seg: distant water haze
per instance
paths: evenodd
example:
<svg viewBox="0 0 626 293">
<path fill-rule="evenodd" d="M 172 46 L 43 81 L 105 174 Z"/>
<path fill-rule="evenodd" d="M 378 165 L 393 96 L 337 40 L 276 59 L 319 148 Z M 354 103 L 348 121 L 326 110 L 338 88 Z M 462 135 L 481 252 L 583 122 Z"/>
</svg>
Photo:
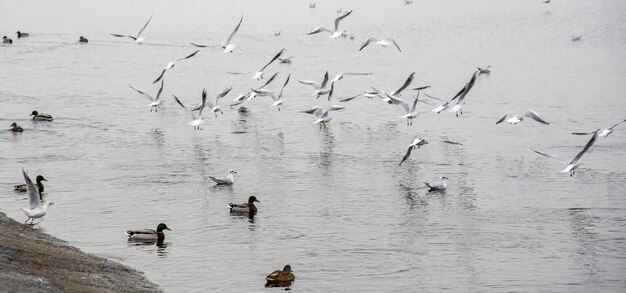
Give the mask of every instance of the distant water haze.
<svg viewBox="0 0 626 293">
<path fill-rule="evenodd" d="M 626 118 L 626 36 L 626 6 L 623 1 L 495 1 L 415 1 L 410 6 L 401 1 L 318 1 L 314 10 L 304 1 L 0 1 L 0 34 L 13 38 L 13 45 L 0 45 L 0 125 L 7 129 L 14 120 L 25 129 L 22 134 L 0 131 L 0 209 L 19 222 L 26 218 L 19 208 L 27 205 L 26 195 L 11 192 L 12 184 L 22 183 L 21 169 L 47 177 L 45 198 L 56 203 L 36 227 L 84 250 L 127 263 L 170 292 L 265 292 L 265 275 L 290 263 L 297 278 L 292 288 L 309 292 L 517 291 L 620 292 L 626 285 L 626 246 L 626 125 L 618 126 L 608 139 L 599 138 L 573 177 L 558 172 L 565 166 L 531 152 L 530 147 L 572 159 L 589 138 L 569 134 L 607 127 Z M 426 94 L 449 100 L 468 81 L 477 66 L 492 65 L 492 74 L 479 76 L 458 118 L 447 110 L 439 114 L 429 111 L 436 106 L 418 103 L 419 116 L 408 127 L 399 107 L 361 96 L 345 104 L 337 101 L 375 87 L 386 92 L 400 86 L 411 72 L 416 72 L 412 87 L 431 85 Z M 263 83 L 249 78 L 283 47 L 293 64 L 271 64 L 265 76 L 281 72 L 268 89 L 278 90 L 289 73 L 292 77 L 284 92 L 284 103 L 279 113 L 269 97 L 256 97 L 243 112 L 227 107 L 237 95 Z M 128 84 L 155 95 L 160 85 L 151 84 L 168 62 L 195 52 L 190 42 L 217 46 L 224 42 L 243 14 L 242 26 L 232 41 L 238 45 L 232 54 L 208 47 L 167 71 L 160 111 L 150 113 L 149 101 L 130 88 Z M 189 106 L 199 104 L 203 87 L 211 98 L 232 85 L 232 91 L 220 101 L 224 114 L 216 117 L 207 110 L 202 130 L 192 130 L 190 115 L 174 102 L 172 94 Z M 170 227 L 162 247 L 127 244 L 125 230 L 152 227 L 162 222 Z M 320 80 L 327 69 L 331 77 L 342 72 L 373 72 L 365 76 L 347 76 L 335 84 L 334 101 L 313 98 L 313 88 L 296 80 Z M 356 38 L 329 39 L 328 34 L 306 35 L 315 26 L 332 27 L 338 9 L 354 11 L 340 26 Z M 494 123 L 508 111 L 536 110 L 550 125 L 529 121 L 516 125 Z M 320 129 L 311 116 L 298 111 L 339 103 L 347 109 L 333 113 L 327 129 Z M 260 200 L 255 220 L 229 215 L 227 203 L 246 202 L 251 194 Z M 395 38 L 403 52 L 372 44 L 359 53 L 359 46 L 370 36 Z M 143 45 L 110 34 L 136 34 L 152 14 Z M 408 145 L 417 136 L 429 140 L 398 167 Z M 209 176 L 224 177 L 229 169 L 237 170 L 233 186 L 216 186 Z M 446 192 L 429 192 L 423 182 L 432 182 L 448 176 Z M 32 123 L 27 116 L 34 110 L 55 116 L 51 123 Z M 15 31 L 29 32 L 32 36 L 18 40 Z M 89 44 L 76 43 L 81 34 L 89 39 Z M 459 142 L 463 145 L 444 144 L 436 138 Z M 571 42 L 574 35 L 583 35 L 581 42 Z M 408 101 L 414 93 L 407 91 L 401 96 Z M 248 75 L 232 75 L 225 72 L 252 72 Z"/>
</svg>

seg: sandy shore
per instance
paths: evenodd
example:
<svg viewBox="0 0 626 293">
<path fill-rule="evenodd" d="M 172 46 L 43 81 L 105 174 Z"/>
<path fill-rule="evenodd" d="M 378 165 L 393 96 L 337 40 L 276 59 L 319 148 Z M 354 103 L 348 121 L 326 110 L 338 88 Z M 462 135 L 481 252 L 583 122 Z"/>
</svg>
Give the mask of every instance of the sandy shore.
<svg viewBox="0 0 626 293">
<path fill-rule="evenodd" d="M 85 253 L 69 245 L 63 241 L 43 233 L 29 226 L 15 221 L 0 212 L 0 292 L 161 292 L 158 286 L 147 280 L 142 273 L 133 269 L 108 259 Z"/>
</svg>

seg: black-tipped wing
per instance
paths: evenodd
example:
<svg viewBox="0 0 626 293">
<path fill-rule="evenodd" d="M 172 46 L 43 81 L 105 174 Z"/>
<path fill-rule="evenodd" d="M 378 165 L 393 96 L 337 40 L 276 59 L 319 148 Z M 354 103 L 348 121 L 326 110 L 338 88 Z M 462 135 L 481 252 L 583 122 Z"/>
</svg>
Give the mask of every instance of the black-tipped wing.
<svg viewBox="0 0 626 293">
<path fill-rule="evenodd" d="M 138 39 L 140 37 L 142 33 L 150 22 L 152 18 L 152 14 L 151 16 L 147 22 L 138 33 L 137 36 Z"/>
<path fill-rule="evenodd" d="M 346 17 L 352 13 L 352 10 L 349 11 L 343 14 L 335 19 L 335 31 L 338 31 L 339 23 Z"/>
<path fill-rule="evenodd" d="M 261 89 L 268 85 L 275 79 L 278 74 L 278 72 L 275 73 L 267 80 L 265 84 L 264 84 L 259 88 Z"/>
<path fill-rule="evenodd" d="M 168 69 L 163 69 L 161 73 L 153 82 L 153 84 L 155 84 L 161 80 L 164 76 L 164 75 L 167 70 Z"/>
<path fill-rule="evenodd" d="M 401 165 L 408 159 L 411 154 L 412 151 L 414 147 L 412 146 L 413 145 L 409 146 L 406 153 L 399 164 L 400 165 Z"/>
<path fill-rule="evenodd" d="M 325 88 L 327 84 L 329 78 L 328 71 L 326 71 L 321 84 L 320 88 Z"/>
<path fill-rule="evenodd" d="M 262 71 L 281 56 L 285 50 L 284 48 L 280 50 L 266 65 L 262 67 L 260 71 Z"/>
<path fill-rule="evenodd" d="M 545 124 L 550 124 L 550 123 L 546 121 L 536 112 L 532 110 L 528 110 L 524 115 L 526 117 L 528 117 L 538 122 Z"/>
<path fill-rule="evenodd" d="M 589 149 L 595 142 L 598 135 L 598 133 L 600 129 L 596 130 L 591 138 L 587 143 L 583 149 L 583 150 L 578 153 L 570 163 L 571 164 L 572 164 L 578 161 Z"/>
<path fill-rule="evenodd" d="M 196 47 L 205 48 L 209 46 L 206 45 L 202 45 L 193 43 L 189 43 L 192 45 Z"/>
<path fill-rule="evenodd" d="M 380 40 L 378 39 L 373 37 L 369 37 L 361 46 L 359 50 L 360 51 L 362 50 L 372 42 L 377 42 Z"/>
<path fill-rule="evenodd" d="M 238 24 L 234 30 L 233 30 L 229 36 L 226 41 L 226 44 L 229 44 L 234 36 L 238 31 L 239 28 L 241 24 L 243 19 L 243 15 L 242 15 L 240 20 Z"/>
<path fill-rule="evenodd" d="M 200 50 L 197 50 L 191 54 L 187 56 L 176 60 L 176 61 L 180 61 L 183 60 L 188 59 L 196 55 L 199 51 Z"/>
<path fill-rule="evenodd" d="M 410 85 L 414 77 L 415 72 L 414 72 L 409 75 L 411 76 L 409 76 L 401 87 L 394 91 L 393 95 L 398 95 L 405 89 Z"/>
</svg>

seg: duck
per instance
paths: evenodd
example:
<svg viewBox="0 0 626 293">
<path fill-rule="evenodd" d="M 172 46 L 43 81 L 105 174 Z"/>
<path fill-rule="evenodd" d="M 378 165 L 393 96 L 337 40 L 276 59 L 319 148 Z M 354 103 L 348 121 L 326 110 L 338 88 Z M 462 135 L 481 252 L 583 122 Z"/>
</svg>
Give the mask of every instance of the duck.
<svg viewBox="0 0 626 293">
<path fill-rule="evenodd" d="M 80 36 L 79 41 L 79 42 L 84 43 L 88 43 L 88 39 L 82 36 Z"/>
<path fill-rule="evenodd" d="M 44 186 L 42 183 L 42 181 L 49 181 L 42 176 L 43 175 L 38 175 L 36 178 L 36 185 L 39 192 L 40 197 L 40 201 L 42 198 L 41 194 L 44 192 Z M 22 192 L 26 192 L 27 190 L 27 184 L 16 184 L 18 185 L 14 185 L 14 190 L 17 191 Z"/>
<path fill-rule="evenodd" d="M 27 37 L 30 35 L 27 33 L 23 33 L 19 31 L 16 32 L 18 38 Z"/>
<path fill-rule="evenodd" d="M 43 113 L 38 113 L 38 111 L 34 111 L 28 116 L 33 116 L 32 120 L 37 121 L 53 121 L 53 117 L 51 115 Z"/>
<path fill-rule="evenodd" d="M 12 39 L 8 38 L 7 36 L 3 36 L 3 43 L 6 44 L 11 44 L 13 43 Z"/>
<path fill-rule="evenodd" d="M 10 131 L 15 132 L 23 132 L 24 129 L 20 126 L 18 126 L 16 122 L 13 122 L 10 126 Z"/>
<path fill-rule="evenodd" d="M 290 286 L 295 279 L 295 275 L 294 275 L 290 265 L 286 264 L 282 270 L 277 270 L 269 274 L 266 278 L 266 287 L 286 287 Z"/>
<path fill-rule="evenodd" d="M 155 230 L 151 229 L 131 230 L 127 230 L 126 233 L 129 240 L 150 241 L 162 241 L 166 238 L 163 230 L 167 230 L 172 231 L 166 224 L 160 222 Z"/>
<path fill-rule="evenodd" d="M 234 182 L 234 175 L 232 175 L 238 173 L 232 169 L 230 169 L 226 178 L 218 178 L 211 176 L 209 176 L 209 178 L 217 183 L 217 185 L 232 185 Z"/>
<path fill-rule="evenodd" d="M 241 204 L 230 203 L 227 205 L 230 209 L 230 213 L 257 213 L 257 209 L 253 202 L 261 202 L 254 196 L 250 196 L 248 200 L 248 203 L 239 203 Z"/>
</svg>

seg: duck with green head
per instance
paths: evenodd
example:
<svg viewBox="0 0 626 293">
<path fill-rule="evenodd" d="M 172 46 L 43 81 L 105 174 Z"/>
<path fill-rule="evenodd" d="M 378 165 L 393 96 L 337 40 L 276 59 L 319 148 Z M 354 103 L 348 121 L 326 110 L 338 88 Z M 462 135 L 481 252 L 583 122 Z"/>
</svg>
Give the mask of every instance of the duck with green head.
<svg viewBox="0 0 626 293">
<path fill-rule="evenodd" d="M 8 129 L 13 132 L 23 132 L 24 129 L 20 126 L 18 126 L 16 122 L 14 122 L 9 126 L 12 128 Z"/>
<path fill-rule="evenodd" d="M 40 195 L 40 199 L 42 199 L 42 197 L 41 195 L 44 191 L 44 186 L 42 183 L 42 181 L 49 181 L 42 176 L 43 175 L 38 175 L 36 178 L 36 185 Z M 27 184 L 16 184 L 18 185 L 14 185 L 14 190 L 21 192 L 26 192 L 27 190 Z"/>
<path fill-rule="evenodd" d="M 172 230 L 165 224 L 160 222 L 157 227 L 156 231 L 152 229 L 130 230 L 126 231 L 129 240 L 146 241 L 163 241 L 165 237 L 163 230 Z"/>
<path fill-rule="evenodd" d="M 257 209 L 253 202 L 261 202 L 254 196 L 250 196 L 248 200 L 248 203 L 239 203 L 241 204 L 230 203 L 227 205 L 230 209 L 230 213 L 248 213 L 253 214 L 257 212 Z"/>
<path fill-rule="evenodd" d="M 53 117 L 51 115 L 43 113 L 38 113 L 38 111 L 34 111 L 28 116 L 33 116 L 32 120 L 37 121 L 53 121 Z"/>
</svg>

